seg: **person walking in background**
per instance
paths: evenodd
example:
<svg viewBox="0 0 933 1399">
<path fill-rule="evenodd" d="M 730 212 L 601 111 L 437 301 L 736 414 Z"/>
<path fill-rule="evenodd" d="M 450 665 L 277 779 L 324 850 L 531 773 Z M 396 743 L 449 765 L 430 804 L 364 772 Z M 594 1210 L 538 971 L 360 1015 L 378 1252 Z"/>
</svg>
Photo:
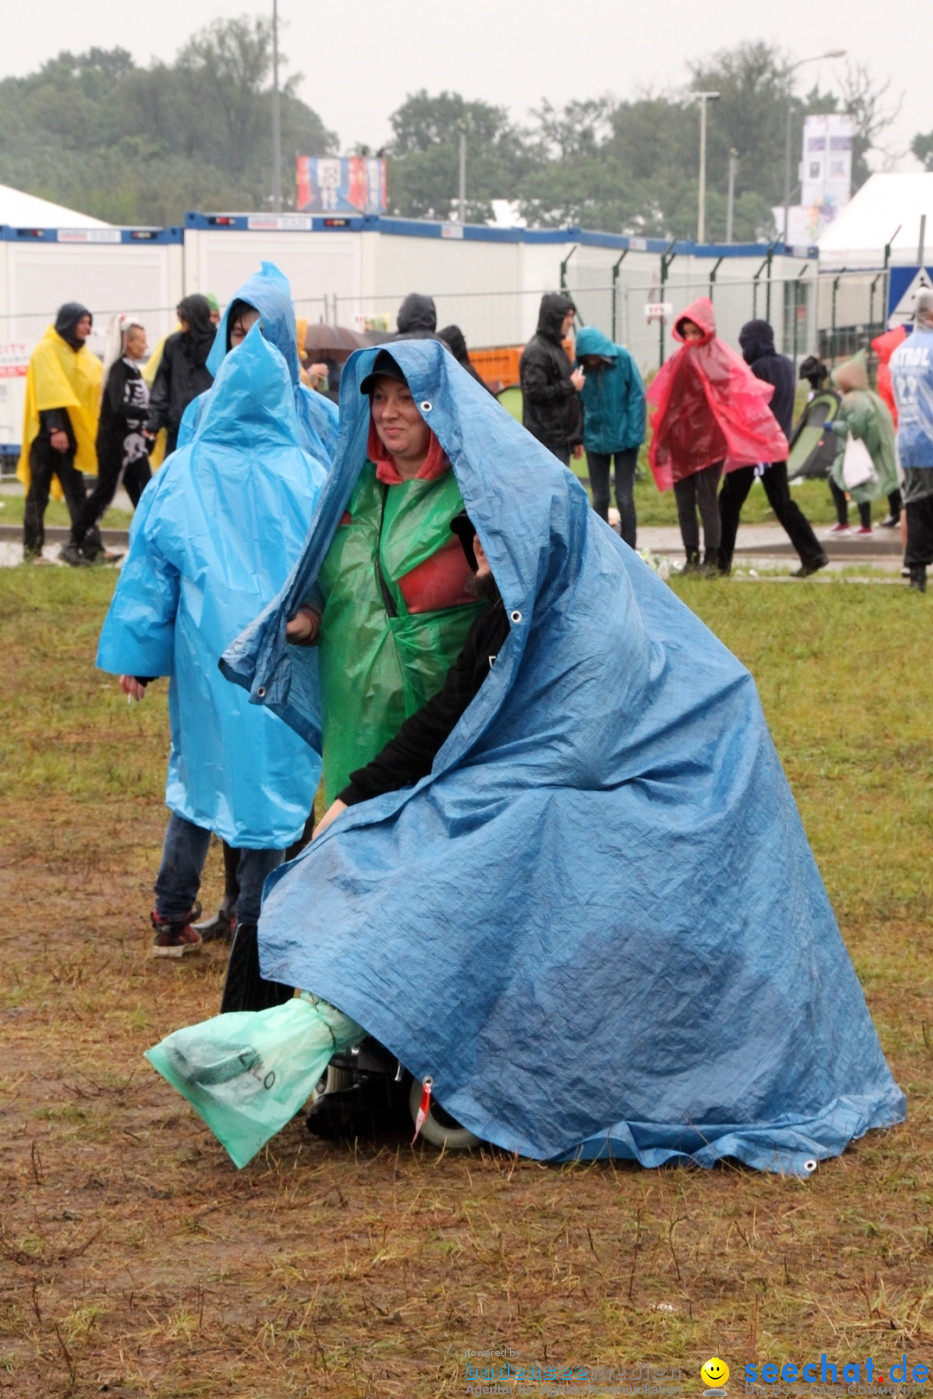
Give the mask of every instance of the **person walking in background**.
<svg viewBox="0 0 933 1399">
<path fill-rule="evenodd" d="M 898 412 L 890 368 L 890 361 L 894 352 L 906 339 L 908 332 L 904 324 L 898 324 L 871 341 L 871 347 L 878 359 L 876 383 L 877 391 L 891 414 L 896 434 L 898 426 Z M 901 488 L 897 487 L 888 496 L 889 514 L 877 523 L 884 528 L 893 528 L 898 527 L 903 506 Z"/>
<path fill-rule="evenodd" d="M 726 475 L 719 497 L 721 528 L 719 570 L 724 576 L 730 573 L 741 510 L 753 483 L 756 470 L 763 469 L 762 482 L 769 504 L 800 558 L 800 566 L 792 576 L 801 578 L 808 577 L 828 564 L 829 560 L 809 523 L 790 494 L 786 460 L 736 468 Z M 756 319 L 746 323 L 740 332 L 739 339 L 744 359 L 756 377 L 772 386 L 774 391 L 769 407 L 780 430 L 789 442 L 791 435 L 796 382 L 793 363 L 788 357 L 776 352 L 773 329 L 767 321 Z"/>
<path fill-rule="evenodd" d="M 43 562 L 44 518 L 54 480 L 65 498 L 73 528 L 87 497 L 82 473 L 94 474 L 98 468 L 95 447 L 100 399 L 101 363 L 85 344 L 94 323 L 90 311 L 78 302 L 67 302 L 59 308 L 54 325 L 49 327 L 31 355 L 26 376 L 23 434 L 17 473 L 26 490 L 24 517 L 24 561 Z"/>
<path fill-rule="evenodd" d="M 210 303 L 205 296 L 196 293 L 185 297 L 178 305 L 177 314 L 181 329 L 166 338 L 157 373 L 151 387 L 147 435 L 154 439 L 163 427 L 166 431 L 166 457 L 175 450 L 181 419 L 188 404 L 212 385 L 213 377 L 207 367 L 207 360 L 214 341 L 215 333 Z"/>
<path fill-rule="evenodd" d="M 563 345 L 573 326 L 576 309 L 571 298 L 562 293 L 547 293 L 541 299 L 537 329 L 520 357 L 519 373 L 523 399 L 523 426 L 568 467 L 571 454 L 582 446 L 582 412 L 579 396 L 585 384 L 585 372 L 580 368 L 574 369 Z"/>
<path fill-rule="evenodd" d="M 913 333 L 893 353 L 890 360 L 891 375 L 898 408 L 897 447 L 903 479 L 902 493 L 906 520 L 906 541 L 905 564 L 910 572 L 910 587 L 919 592 L 926 592 L 927 569 L 933 561 L 933 290 L 923 288 L 916 296 Z"/>
<path fill-rule="evenodd" d="M 702 519 L 705 551 L 703 568 L 708 577 L 718 575 L 721 526 L 717 489 L 722 472 L 764 461 L 787 461 L 788 442 L 768 407 L 774 390 L 753 375 L 746 364 L 725 342 L 717 338 L 712 302 L 703 296 L 687 307 L 674 324 L 673 335 L 682 345 L 665 363 L 646 394 L 654 413 L 649 462 L 659 490 L 674 489 L 686 560 L 684 570 L 692 573 L 700 570 L 698 510 Z"/>
<path fill-rule="evenodd" d="M 149 392 L 138 363 L 145 358 L 147 347 L 146 332 L 141 322 L 131 315 L 119 314 L 111 318 L 104 361 L 100 416 L 96 445 L 98 464 L 97 483 L 73 523 L 70 540 L 61 553 L 65 561 L 73 565 L 118 561 L 123 555 L 106 551 L 101 538 L 99 523 L 122 481 L 135 509 L 151 475 L 144 429 L 147 423 Z"/>
<path fill-rule="evenodd" d="M 576 340 L 576 362 L 585 370 L 585 380 L 581 394 L 583 417 L 583 443 L 587 456 L 593 508 L 607 522 L 610 499 L 610 469 L 614 461 L 616 502 L 619 511 L 621 537 L 633 549 L 636 545 L 637 519 L 634 498 L 634 481 L 639 449 L 645 437 L 645 392 L 640 375 L 632 357 L 624 347 L 614 344 L 600 331 L 593 327 L 581 327 Z"/>
<path fill-rule="evenodd" d="M 892 493 L 898 486 L 893 420 L 881 397 L 869 389 L 864 350 L 857 355 L 833 371 L 832 380 L 843 395 L 835 416 L 828 426 L 846 444 L 838 452 L 831 468 L 830 487 L 837 513 L 837 523 L 828 532 L 832 535 L 849 535 L 861 538 L 871 538 L 871 503 Z M 853 442 L 862 443 L 867 452 L 860 467 L 853 466 L 854 456 Z M 860 523 L 850 529 L 848 521 L 848 499 L 857 505 Z"/>
</svg>

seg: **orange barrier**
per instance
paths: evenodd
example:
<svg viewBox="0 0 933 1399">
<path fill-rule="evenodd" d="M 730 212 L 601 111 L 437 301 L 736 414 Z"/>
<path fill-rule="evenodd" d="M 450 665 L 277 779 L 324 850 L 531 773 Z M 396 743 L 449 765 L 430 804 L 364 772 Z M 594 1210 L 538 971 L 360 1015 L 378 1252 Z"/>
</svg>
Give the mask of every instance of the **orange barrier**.
<svg viewBox="0 0 933 1399">
<path fill-rule="evenodd" d="M 493 393 L 498 394 L 503 388 L 519 384 L 519 361 L 525 345 L 477 349 L 469 352 L 470 362 Z M 563 344 L 569 359 L 573 360 L 573 343 L 567 339 Z"/>
</svg>

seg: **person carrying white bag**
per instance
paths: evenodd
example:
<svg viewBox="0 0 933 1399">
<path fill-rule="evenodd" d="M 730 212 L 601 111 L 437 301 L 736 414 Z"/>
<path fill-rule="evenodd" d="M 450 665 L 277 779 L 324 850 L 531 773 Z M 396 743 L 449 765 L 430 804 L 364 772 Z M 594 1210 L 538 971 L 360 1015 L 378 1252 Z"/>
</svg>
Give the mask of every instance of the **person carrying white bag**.
<svg viewBox="0 0 933 1399">
<path fill-rule="evenodd" d="M 845 448 L 837 453 L 830 474 L 830 488 L 837 511 L 837 521 L 828 534 L 867 538 L 872 537 L 871 502 L 889 494 L 897 485 L 894 424 L 889 410 L 880 396 L 869 388 L 865 360 L 865 351 L 861 351 L 851 360 L 838 367 L 832 376 L 834 384 L 843 394 L 837 413 L 828 425 L 829 429 L 845 440 Z M 848 521 L 848 504 L 850 500 L 858 506 L 859 524 L 850 528 Z"/>
</svg>

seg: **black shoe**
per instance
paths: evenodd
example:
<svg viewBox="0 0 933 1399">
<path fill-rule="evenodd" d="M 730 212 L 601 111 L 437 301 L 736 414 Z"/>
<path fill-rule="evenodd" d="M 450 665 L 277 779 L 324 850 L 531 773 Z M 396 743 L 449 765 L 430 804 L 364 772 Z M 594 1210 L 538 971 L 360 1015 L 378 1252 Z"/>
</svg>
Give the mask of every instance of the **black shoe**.
<svg viewBox="0 0 933 1399">
<path fill-rule="evenodd" d="M 899 524 L 899 516 L 889 514 L 877 523 L 883 528 L 896 528 Z"/>
<path fill-rule="evenodd" d="M 702 567 L 700 571 L 703 576 L 709 578 L 717 578 L 720 574 L 720 551 L 718 547 L 705 549 Z"/>
<path fill-rule="evenodd" d="M 790 576 L 796 578 L 807 578 L 828 565 L 829 559 L 827 555 L 823 553 L 816 559 L 810 562 L 802 563 L 800 567 L 792 572 Z"/>
<path fill-rule="evenodd" d="M 909 585 L 910 589 L 921 593 L 925 593 L 927 584 L 927 574 L 926 565 L 915 565 L 910 567 L 910 581 Z"/>
<path fill-rule="evenodd" d="M 687 549 L 685 563 L 679 571 L 681 574 L 696 573 L 700 572 L 700 557 L 699 550 L 695 549 Z"/>
<path fill-rule="evenodd" d="M 68 541 L 61 549 L 58 556 L 60 560 L 73 567 L 83 567 L 90 566 L 91 560 L 85 556 L 80 547 L 74 541 Z"/>
<path fill-rule="evenodd" d="M 202 943 L 206 943 L 216 941 L 231 944 L 234 936 L 235 920 L 231 911 L 222 904 L 213 919 L 192 925 L 200 935 Z"/>
</svg>

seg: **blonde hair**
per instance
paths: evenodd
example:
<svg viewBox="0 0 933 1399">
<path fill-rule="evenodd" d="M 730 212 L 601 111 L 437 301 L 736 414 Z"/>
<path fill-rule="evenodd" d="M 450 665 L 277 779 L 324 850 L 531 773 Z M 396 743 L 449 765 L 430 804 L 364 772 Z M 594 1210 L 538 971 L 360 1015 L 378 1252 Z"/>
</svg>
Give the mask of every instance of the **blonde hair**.
<svg viewBox="0 0 933 1399">
<path fill-rule="evenodd" d="M 106 346 L 103 361 L 102 392 L 106 387 L 110 372 L 113 366 L 124 354 L 128 334 L 133 328 L 145 329 L 140 320 L 130 313 L 118 313 L 111 317 L 106 334 Z"/>
</svg>

